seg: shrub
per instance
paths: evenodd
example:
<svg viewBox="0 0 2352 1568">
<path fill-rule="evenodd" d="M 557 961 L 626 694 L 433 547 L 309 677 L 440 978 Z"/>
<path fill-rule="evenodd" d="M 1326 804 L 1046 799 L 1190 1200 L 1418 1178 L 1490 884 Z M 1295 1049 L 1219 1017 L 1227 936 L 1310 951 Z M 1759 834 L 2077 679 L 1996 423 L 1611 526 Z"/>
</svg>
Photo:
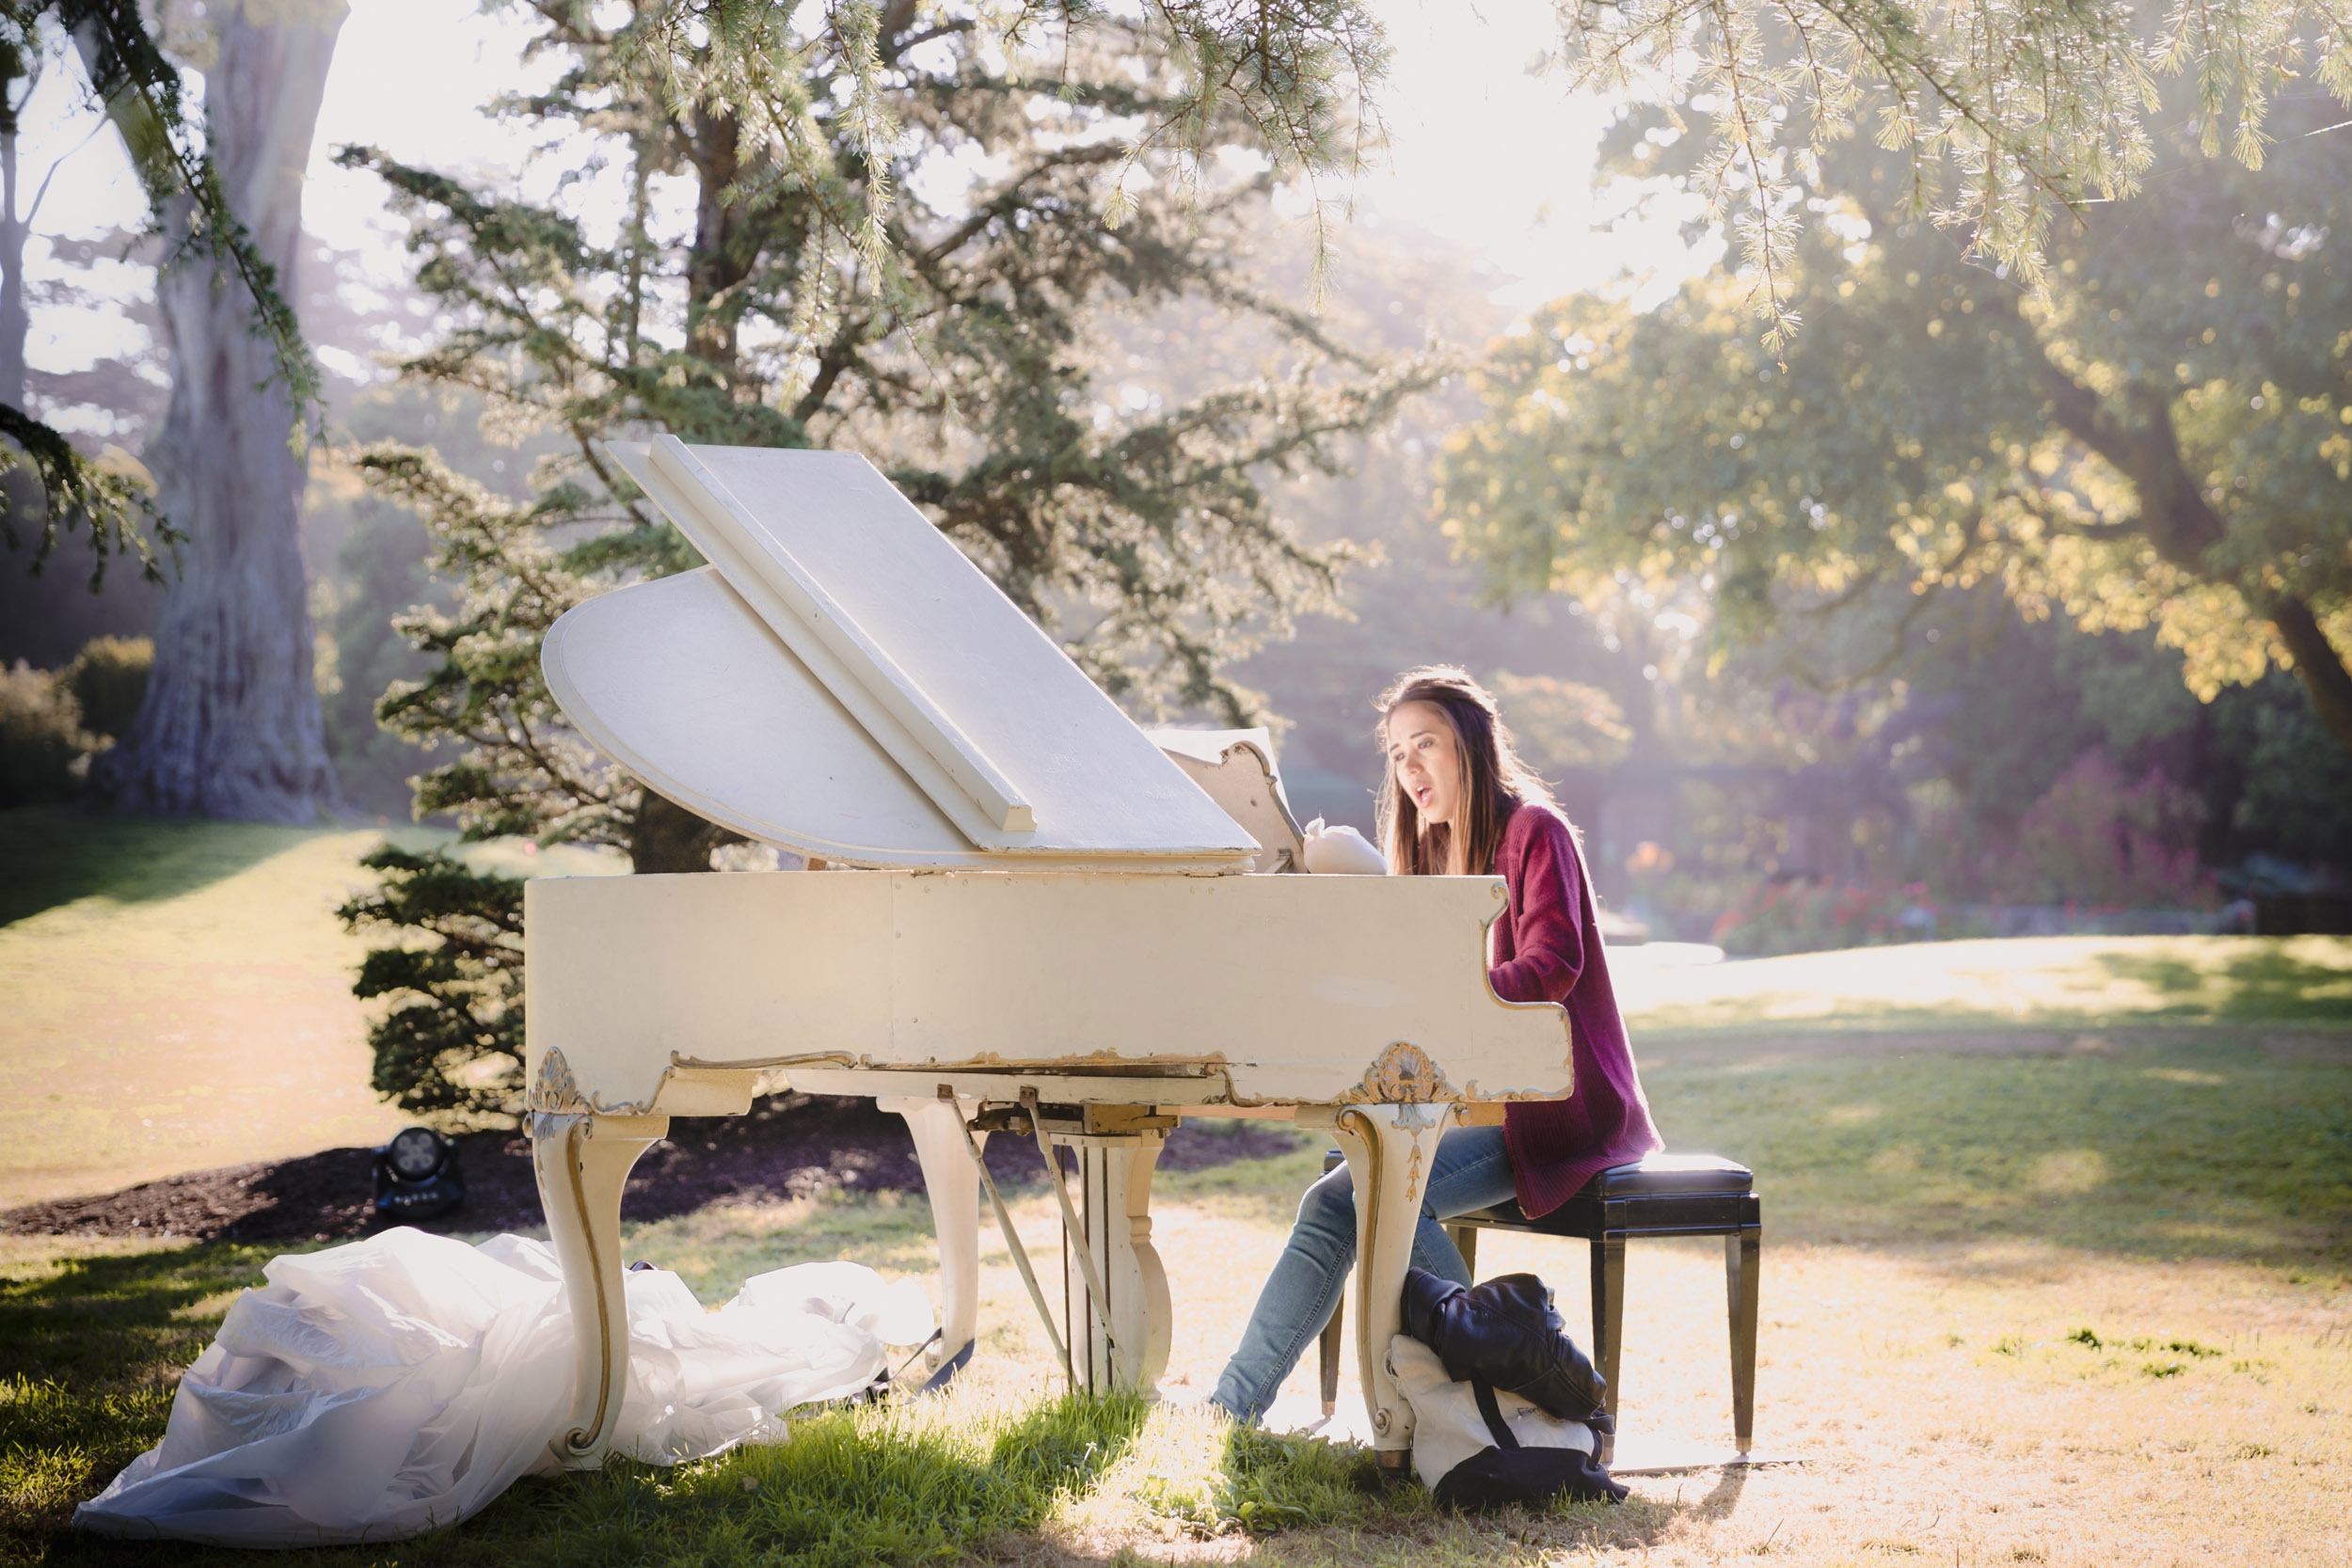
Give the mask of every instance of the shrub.
<svg viewBox="0 0 2352 1568">
<path fill-rule="evenodd" d="M 0 808 L 65 800 L 77 792 L 87 764 L 83 761 L 97 742 L 83 730 L 80 711 L 73 693 L 56 673 L 33 669 L 21 659 L 11 668 L 0 671 Z"/>
<path fill-rule="evenodd" d="M 353 932 L 392 931 L 405 939 L 402 945 L 369 951 L 353 990 L 361 999 L 394 998 L 392 1008 L 370 1028 L 373 1087 L 405 1110 L 465 1126 L 505 1121 L 520 1113 L 523 1095 L 523 879 L 477 872 L 441 852 L 413 853 L 387 845 L 359 862 L 384 878 L 377 891 L 344 902 L 337 913 Z"/>
<path fill-rule="evenodd" d="M 2082 754 L 2020 819 L 2011 848 L 1995 859 L 1990 881 L 1995 899 L 2030 904 L 2073 903 L 2109 908 L 2178 908 L 2210 903 L 2212 879 L 2200 863 L 2195 842 L 2205 814 L 2197 795 L 2173 784 L 2161 768 L 2153 768 L 2131 785 L 2103 753 L 2094 749 Z"/>
<path fill-rule="evenodd" d="M 1924 899 L 1926 888 L 1918 884 L 1899 886 L 1890 883 L 1836 885 L 1810 878 L 1766 881 L 1717 920 L 1712 939 L 1728 951 L 1742 956 L 1766 956 L 1889 943 L 1910 940 L 1918 933 L 1904 924 L 1905 911 Z"/>
<path fill-rule="evenodd" d="M 153 644 L 151 639 L 103 636 L 91 639 L 60 675 L 79 705 L 82 723 L 96 736 L 118 740 L 126 735 L 144 699 L 153 660 Z"/>
</svg>

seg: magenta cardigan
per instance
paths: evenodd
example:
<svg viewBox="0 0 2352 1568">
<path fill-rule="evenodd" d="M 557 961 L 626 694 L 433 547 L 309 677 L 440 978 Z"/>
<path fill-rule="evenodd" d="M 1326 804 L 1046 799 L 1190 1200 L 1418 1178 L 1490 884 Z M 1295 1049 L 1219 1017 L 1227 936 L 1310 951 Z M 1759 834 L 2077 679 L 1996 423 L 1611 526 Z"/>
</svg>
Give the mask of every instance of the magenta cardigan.
<svg viewBox="0 0 2352 1568">
<path fill-rule="evenodd" d="M 1505 1001 L 1564 1003 L 1572 1037 L 1574 1093 L 1565 1101 L 1514 1101 L 1505 1108 L 1505 1135 L 1519 1207 L 1530 1219 L 1557 1209 L 1606 1167 L 1634 1161 L 1664 1148 L 1651 1118 L 1612 985 L 1588 879 L 1573 832 L 1555 809 L 1522 801 L 1509 817 L 1494 868 L 1508 885 L 1508 910 L 1493 926 L 1491 988 Z"/>
</svg>

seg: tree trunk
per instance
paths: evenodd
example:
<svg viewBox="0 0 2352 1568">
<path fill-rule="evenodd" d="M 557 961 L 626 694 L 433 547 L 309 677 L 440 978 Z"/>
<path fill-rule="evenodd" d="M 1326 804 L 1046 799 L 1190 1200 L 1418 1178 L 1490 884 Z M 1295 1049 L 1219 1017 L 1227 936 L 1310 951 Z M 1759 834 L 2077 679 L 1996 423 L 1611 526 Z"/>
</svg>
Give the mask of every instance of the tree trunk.
<svg viewBox="0 0 2352 1568">
<path fill-rule="evenodd" d="M 2096 393 L 2045 358 L 2039 382 L 2060 426 L 2116 467 L 2131 482 L 2140 505 L 2137 523 L 2161 558 L 2203 580 L 2235 587 L 2250 606 L 2270 620 L 2292 659 L 2292 669 L 2323 728 L 2348 752 L 2352 752 L 2352 677 L 2342 650 L 2333 647 L 2305 598 L 2249 591 L 2243 582 L 2215 573 L 2206 562 L 2207 552 L 2225 536 L 2226 525 L 2202 494 L 2182 452 L 2166 389 L 2139 382 L 2127 387 L 2123 395 L 2137 418 L 2133 428 L 2114 420 Z"/>
<path fill-rule="evenodd" d="M 288 442 L 294 416 L 265 339 L 253 333 L 250 296 L 235 274 L 196 261 L 164 273 L 157 285 L 176 374 L 170 411 L 150 453 L 163 512 L 190 536 L 157 625 L 154 675 L 130 736 L 100 759 L 93 782 L 120 812 L 306 823 L 341 801 L 324 743 L 300 529 L 304 466 Z M 345 0 L 281 0 L 268 7 L 216 3 L 217 55 L 205 71 L 207 139 L 229 201 L 286 288 L 295 277 L 302 181 L 336 37 L 346 13 Z"/>
<path fill-rule="evenodd" d="M 2347 752 L 2352 752 L 2352 672 L 2348 672 L 2343 655 L 2330 642 L 2307 601 L 2298 597 L 2281 596 L 2264 607 L 2293 659 L 2293 673 L 2303 687 L 2318 721 Z"/>
<path fill-rule="evenodd" d="M 19 217 L 19 135 L 0 133 L 0 404 L 20 409 L 25 405 L 25 350 L 30 322 L 22 275 L 28 220 Z"/>
<path fill-rule="evenodd" d="M 742 835 L 722 827 L 646 788 L 643 795 L 630 843 L 632 871 L 642 874 L 710 872 L 712 852 L 723 845 L 747 842 Z"/>
<path fill-rule="evenodd" d="M 28 220 L 19 215 L 19 135 L 12 132 L 0 135 L 0 404 L 20 410 L 25 409 L 25 348 L 30 330 L 23 272 Z M 0 552 L 0 569 L 22 577 L 47 503 L 31 466 L 21 465 L 0 478 L 0 506 L 11 519 L 19 540 L 17 553 Z M 0 665 L 12 657 L 25 657 L 13 635 L 0 648 Z M 14 82 L 0 83 L 0 90 L 14 87 Z"/>
</svg>

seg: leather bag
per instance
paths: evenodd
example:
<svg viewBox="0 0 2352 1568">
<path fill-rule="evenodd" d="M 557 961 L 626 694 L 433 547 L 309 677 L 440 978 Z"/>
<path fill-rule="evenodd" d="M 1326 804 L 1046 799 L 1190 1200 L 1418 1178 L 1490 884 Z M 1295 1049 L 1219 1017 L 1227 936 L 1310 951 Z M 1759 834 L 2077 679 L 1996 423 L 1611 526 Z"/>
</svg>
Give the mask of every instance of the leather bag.
<svg viewBox="0 0 2352 1568">
<path fill-rule="evenodd" d="M 1482 1383 L 1516 1393 L 1553 1417 L 1592 1424 L 1601 1411 L 1606 1384 L 1588 1358 L 1567 1336 L 1549 1288 L 1532 1273 L 1502 1275 L 1469 1288 L 1418 1267 L 1408 1269 L 1403 1294 L 1404 1331 L 1437 1353 L 1451 1379 Z"/>
</svg>

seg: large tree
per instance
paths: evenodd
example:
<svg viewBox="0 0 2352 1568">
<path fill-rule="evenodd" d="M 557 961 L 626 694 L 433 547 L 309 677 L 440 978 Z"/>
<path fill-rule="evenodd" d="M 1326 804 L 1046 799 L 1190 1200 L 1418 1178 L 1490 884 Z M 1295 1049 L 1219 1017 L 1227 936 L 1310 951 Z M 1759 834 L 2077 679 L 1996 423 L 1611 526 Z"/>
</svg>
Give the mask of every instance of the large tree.
<svg viewBox="0 0 2352 1568">
<path fill-rule="evenodd" d="M 305 457 L 291 441 L 297 408 L 254 293 L 217 263 L 166 265 L 158 288 L 175 374 L 171 405 L 149 456 L 160 482 L 160 509 L 187 538 L 157 624 L 154 674 L 132 732 L 93 768 L 94 782 L 120 811 L 305 823 L 340 800 L 326 753 L 313 674 L 315 658 L 300 531 Z M 205 148 L 231 212 L 275 277 L 291 276 L 300 240 L 302 175 L 346 0 L 214 4 L 181 40 L 183 54 L 205 73 Z M 170 231 L 183 243 L 207 214 L 184 193 L 166 205 Z"/>
<path fill-rule="evenodd" d="M 608 461 L 601 440 L 663 431 L 704 441 L 863 451 L 1104 685 L 1141 712 L 1190 709 L 1248 721 L 1259 705 L 1223 668 L 1303 610 L 1328 608 L 1346 550 L 1300 544 L 1262 488 L 1267 476 L 1337 466 L 1344 438 L 1380 424 L 1438 366 L 1371 363 L 1254 287 L 1246 254 L 1271 182 L 1235 156 L 1203 159 L 1189 200 L 1175 199 L 1185 158 L 1133 143 L 1196 102 L 1175 59 L 1137 23 L 1041 25 L 1007 47 L 960 7 L 910 1 L 802 19 L 762 7 L 729 33 L 678 0 L 588 11 L 546 0 L 542 45 L 568 67 L 548 92 L 513 106 L 621 197 L 617 213 L 566 200 L 588 183 L 548 176 L 552 200 L 501 198 L 361 148 L 342 156 L 381 174 L 411 225 L 420 283 L 453 325 L 406 373 L 481 396 L 492 432 L 565 436 L 517 503 L 454 476 L 430 451 L 379 446 L 362 459 L 375 487 L 423 515 L 458 603 L 403 622 L 437 669 L 387 694 L 385 722 L 446 749 L 418 784 L 419 810 L 454 813 L 470 837 L 514 834 L 617 847 L 639 871 L 707 870 L 723 834 L 619 772 L 568 726 L 539 676 L 538 642 L 556 615 L 610 586 L 696 564 L 691 548 Z M 378 1086 L 419 1110 L 483 1111 L 512 1095 L 519 936 L 511 892 L 438 860 L 392 858 L 386 892 L 349 910 L 355 924 L 429 933 L 371 958 L 361 990 L 403 998 L 376 1035 Z M 1127 349 L 1157 320 L 1255 345 L 1258 375 L 1181 394 Z M 1257 142 L 1248 118 L 1221 108 L 1196 130 L 1240 153 Z M 1122 177 L 1130 192 L 1116 228 L 1101 218 Z M 459 1065 L 476 1055 L 505 1064 L 486 1076 Z"/>
<path fill-rule="evenodd" d="M 1894 604 L 1889 644 L 1938 589 L 1996 580 L 2031 614 L 2060 609 L 2090 630 L 2148 626 L 2186 655 L 2185 681 L 2201 695 L 2288 667 L 2329 734 L 2352 741 L 2352 277 L 2333 254 L 2352 227 L 2352 145 L 2304 104 L 2261 170 L 2196 156 L 2194 122 L 2176 126 L 2171 176 L 2136 198 L 2098 206 L 2056 235 L 2046 293 L 1968 260 L 1946 235 L 1907 214 L 1900 163 L 1850 144 L 1813 192 L 1820 214 L 1785 259 L 1784 286 L 1809 324 L 1778 363 L 1747 330 L 1743 280 L 1715 273 L 1651 312 L 1603 297 L 1564 302 L 1502 346 L 1488 378 L 1488 414 L 1447 455 L 1443 503 L 1460 539 L 1506 589 L 1602 592 L 1621 578 L 1708 580 L 1726 636 L 1745 641 Z M 1635 118 L 1622 140 L 1652 150 L 1675 138 Z"/>
</svg>

